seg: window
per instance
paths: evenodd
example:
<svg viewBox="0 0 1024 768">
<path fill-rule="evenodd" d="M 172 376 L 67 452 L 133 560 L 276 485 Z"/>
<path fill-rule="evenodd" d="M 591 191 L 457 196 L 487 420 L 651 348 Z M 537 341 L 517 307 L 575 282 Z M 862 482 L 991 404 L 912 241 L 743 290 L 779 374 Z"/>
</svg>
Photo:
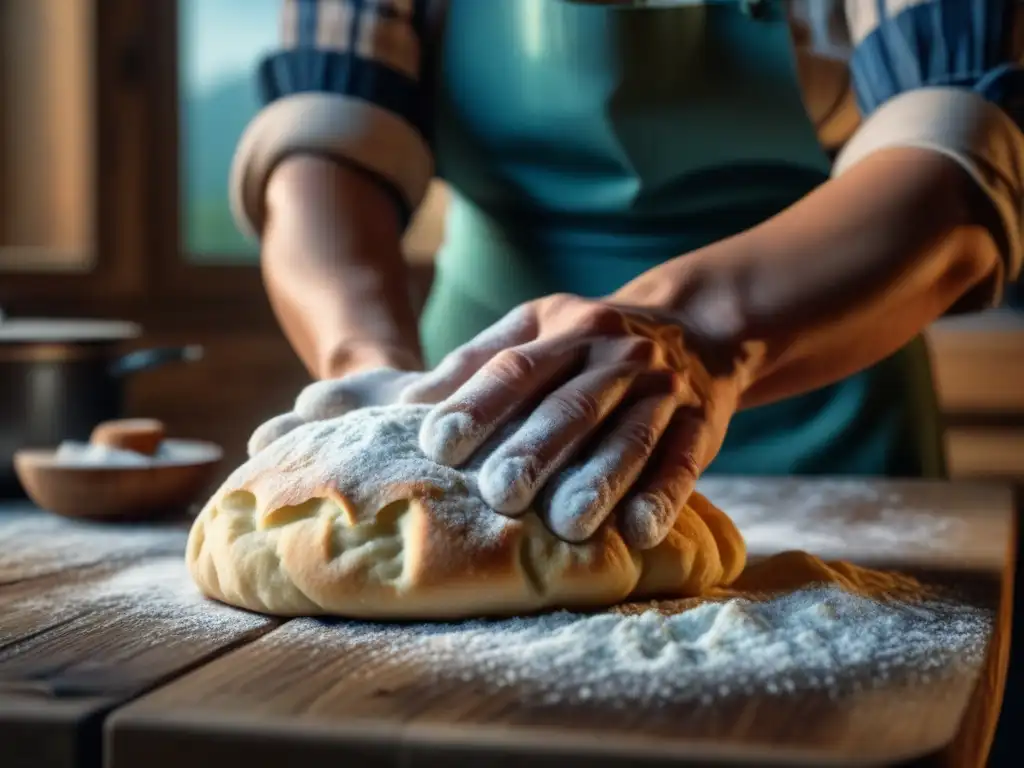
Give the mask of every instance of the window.
<svg viewBox="0 0 1024 768">
<path fill-rule="evenodd" d="M 280 0 L 0 0 L 0 243 L 0 305 L 11 311 L 91 311 L 113 297 L 122 302 L 120 312 L 178 311 L 187 301 L 240 323 L 249 312 L 266 315 L 265 296 L 256 265 L 258 249 L 237 231 L 227 203 L 228 171 L 239 136 L 259 107 L 253 71 L 261 55 L 278 45 Z M 441 237 L 442 189 L 424 207 L 406 242 L 416 261 L 429 261 Z"/>
<path fill-rule="evenodd" d="M 241 235 L 234 224 L 228 205 L 228 173 L 235 146 L 246 125 L 259 109 L 254 76 L 257 60 L 278 44 L 280 0 L 178 0 L 178 79 L 180 219 L 182 245 L 187 258 L 201 264 L 254 262 L 258 249 Z"/>
<path fill-rule="evenodd" d="M 132 0 L 1 0 L 0 5 L 0 269 L 0 305 L 10 315 L 58 311 L 66 313 L 113 306 L 109 302 L 140 294 L 145 284 L 150 233 L 148 180 L 150 159 L 148 90 L 144 81 L 147 20 L 153 5 Z"/>
<path fill-rule="evenodd" d="M 258 257 L 257 247 L 238 232 L 227 203 L 229 170 L 237 140 L 259 108 L 254 75 L 259 58 L 279 45 L 281 0 L 177 0 L 177 52 L 180 236 L 184 259 L 198 265 L 234 265 L 254 263 Z M 438 183 L 420 211 L 406 239 L 406 249 L 416 261 L 429 261 L 440 242 L 445 193 Z"/>
</svg>

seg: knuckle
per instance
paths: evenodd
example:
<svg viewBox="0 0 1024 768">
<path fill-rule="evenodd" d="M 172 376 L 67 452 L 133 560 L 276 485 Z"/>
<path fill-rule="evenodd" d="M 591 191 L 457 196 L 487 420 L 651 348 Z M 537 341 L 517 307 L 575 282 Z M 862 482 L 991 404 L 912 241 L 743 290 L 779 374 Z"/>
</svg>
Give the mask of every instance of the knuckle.
<svg viewBox="0 0 1024 768">
<path fill-rule="evenodd" d="M 694 481 L 699 478 L 701 471 L 700 464 L 692 450 L 680 450 L 673 458 L 679 473 L 678 478 L 680 482 L 687 481 Z"/>
<path fill-rule="evenodd" d="M 495 340 L 505 338 L 509 336 L 518 337 L 525 335 L 535 335 L 538 331 L 538 324 L 544 312 L 543 305 L 538 300 L 522 304 L 509 311 L 501 320 L 478 337 L 476 341 L 485 344 Z M 467 352 L 470 348 L 475 349 L 476 344 L 466 345 Z"/>
<path fill-rule="evenodd" d="M 556 392 L 551 397 L 553 406 L 561 414 L 573 422 L 595 423 L 600 420 L 602 409 L 600 400 L 593 394 L 584 390 L 574 389 L 566 391 Z"/>
<path fill-rule="evenodd" d="M 530 377 L 536 367 L 535 361 L 527 354 L 517 348 L 509 348 L 497 353 L 485 366 L 486 372 L 504 382 L 515 382 Z"/>
<path fill-rule="evenodd" d="M 636 421 L 627 421 L 620 429 L 623 440 L 630 446 L 634 448 L 642 455 L 648 456 L 653 453 L 658 442 L 659 435 L 651 425 Z"/>
<path fill-rule="evenodd" d="M 548 310 L 559 311 L 575 306 L 580 300 L 578 296 L 567 292 L 559 292 L 548 296 L 548 297 L 531 302 L 523 306 L 530 306 L 538 308 L 542 306 Z"/>
</svg>

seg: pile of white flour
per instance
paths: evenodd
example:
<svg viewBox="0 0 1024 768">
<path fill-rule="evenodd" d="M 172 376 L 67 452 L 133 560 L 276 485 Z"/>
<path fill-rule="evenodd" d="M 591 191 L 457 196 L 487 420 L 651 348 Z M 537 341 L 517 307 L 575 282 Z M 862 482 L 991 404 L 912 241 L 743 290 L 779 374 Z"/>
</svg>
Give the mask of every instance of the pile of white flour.
<svg viewBox="0 0 1024 768">
<path fill-rule="evenodd" d="M 329 648 L 349 650 L 358 645 L 372 644 L 377 662 L 382 654 L 403 665 L 410 664 L 436 679 L 480 684 L 493 690 L 512 687 L 527 700 L 545 704 L 602 703 L 616 707 L 663 706 L 687 702 L 708 704 L 735 696 L 778 695 L 816 690 L 837 697 L 863 689 L 922 683 L 972 671 L 982 663 L 994 618 L 990 611 L 940 599 L 915 604 L 882 602 L 824 586 L 793 592 L 763 603 L 738 599 L 706 604 L 672 616 L 653 609 L 631 616 L 613 612 L 587 616 L 567 612 L 511 620 L 401 625 L 302 620 L 289 623 L 267 639 L 293 646 L 299 642 L 314 657 Z"/>
</svg>

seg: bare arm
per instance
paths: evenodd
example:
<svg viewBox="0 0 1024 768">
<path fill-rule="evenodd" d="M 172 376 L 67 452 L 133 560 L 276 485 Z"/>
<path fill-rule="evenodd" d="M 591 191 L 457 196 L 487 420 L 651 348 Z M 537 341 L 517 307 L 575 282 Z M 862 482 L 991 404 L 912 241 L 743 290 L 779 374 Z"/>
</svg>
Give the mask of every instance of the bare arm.
<svg viewBox="0 0 1024 768">
<path fill-rule="evenodd" d="M 676 316 L 684 326 L 727 349 L 757 341 L 766 356 L 742 402 L 745 407 L 773 401 L 823 386 L 870 366 L 894 352 L 950 308 L 982 308 L 998 298 L 1001 286 L 1020 271 L 1024 190 L 1024 73 L 1019 36 L 1012 33 L 1019 6 L 995 0 L 924 0 L 911 4 L 887 4 L 883 12 L 859 0 L 846 0 L 850 39 L 856 49 L 850 67 L 864 121 L 838 158 L 832 179 L 790 208 L 756 228 L 670 263 L 628 285 L 615 300 L 658 308 Z"/>
<path fill-rule="evenodd" d="M 236 221 L 245 232 L 262 240 L 262 273 L 273 308 L 287 337 L 311 373 L 318 378 L 332 378 L 382 365 L 410 370 L 420 367 L 420 353 L 400 243 L 404 227 L 422 200 L 434 171 L 427 127 L 430 89 L 421 87 L 422 68 L 430 56 L 433 2 L 424 0 L 387 5 L 350 0 L 282 0 L 282 47 L 259 62 L 257 82 L 264 106 L 248 126 L 239 143 L 232 168 L 231 199 Z"/>
<path fill-rule="evenodd" d="M 267 185 L 267 215 L 262 241 L 262 270 L 269 297 L 283 330 L 312 375 L 318 378 L 333 378 L 362 369 L 383 366 L 405 369 L 417 369 L 421 363 L 415 316 L 409 301 L 407 273 L 400 246 L 401 227 L 394 203 L 376 180 L 364 173 L 328 159 L 313 156 L 293 156 L 276 167 Z"/>
<path fill-rule="evenodd" d="M 827 385 L 867 367 L 898 350 L 969 291 L 998 276 L 999 253 L 990 231 L 984 224 L 985 201 L 977 201 L 972 180 L 953 161 L 932 151 L 902 148 L 880 152 L 823 186 L 778 216 L 745 233 L 664 265 L 625 287 L 615 299 L 627 304 L 651 306 L 674 313 L 685 328 L 728 350 L 754 340 L 765 344 L 765 358 L 741 403 L 745 407 L 767 403 Z"/>
</svg>

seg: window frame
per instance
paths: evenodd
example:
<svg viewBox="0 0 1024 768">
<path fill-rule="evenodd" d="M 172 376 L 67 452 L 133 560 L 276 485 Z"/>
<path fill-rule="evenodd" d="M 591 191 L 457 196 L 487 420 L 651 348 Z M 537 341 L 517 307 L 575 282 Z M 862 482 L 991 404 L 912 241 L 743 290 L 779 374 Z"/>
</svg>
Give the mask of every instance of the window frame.
<svg viewBox="0 0 1024 768">
<path fill-rule="evenodd" d="M 149 193 L 152 209 L 152 262 L 157 293 L 164 296 L 173 296 L 176 300 L 205 299 L 239 301 L 266 300 L 258 263 L 196 263 L 184 246 L 181 192 L 181 175 L 183 140 L 180 129 L 181 107 L 179 96 L 180 40 L 178 0 L 151 0 L 147 5 L 151 17 L 146 27 L 153 34 L 149 43 L 153 64 L 150 87 L 152 123 L 149 132 L 153 162 Z"/>
<path fill-rule="evenodd" d="M 183 247 L 180 189 L 178 0 L 85 0 L 91 4 L 94 27 L 90 45 L 94 65 L 93 96 L 95 107 L 95 174 L 92 199 L 94 240 L 89 269 L 56 271 L 0 269 L 0 305 L 9 315 L 46 313 L 63 314 L 100 307 L 133 315 L 191 305 L 211 317 L 213 305 L 229 302 L 237 311 L 243 303 L 260 316 L 266 312 L 266 300 L 258 263 L 208 264 L 193 262 Z"/>
<path fill-rule="evenodd" d="M 179 84 L 179 0 L 81 0 L 89 3 L 94 20 L 93 39 L 95 122 L 94 236 L 91 269 L 78 271 L 17 271 L 0 268 L 0 305 L 8 315 L 115 316 L 168 327 L 239 329 L 278 328 L 265 291 L 258 261 L 239 263 L 235 258 L 222 264 L 191 260 L 184 248 L 180 169 L 181 163 Z M 410 279 L 417 307 L 421 304 L 432 280 L 434 253 L 442 237 L 430 221 L 405 242 L 410 269 Z M 445 195 L 433 195 L 424 207 L 427 219 L 438 219 Z"/>
<path fill-rule="evenodd" d="M 91 95 L 94 106 L 94 163 L 92 200 L 84 202 L 91 207 L 93 240 L 88 254 L 90 261 L 88 268 L 69 270 L 31 271 L 11 266 L 0 271 L 0 305 L 14 313 L 22 306 L 60 305 L 84 294 L 99 300 L 124 298 L 139 292 L 144 284 L 144 264 L 137 254 L 145 252 L 146 228 L 145 198 L 142 194 L 148 154 L 144 141 L 147 112 L 141 98 L 144 88 L 140 41 L 141 4 L 129 0 L 84 0 L 89 3 L 92 17 L 92 39 L 88 41 L 93 67 Z"/>
</svg>

